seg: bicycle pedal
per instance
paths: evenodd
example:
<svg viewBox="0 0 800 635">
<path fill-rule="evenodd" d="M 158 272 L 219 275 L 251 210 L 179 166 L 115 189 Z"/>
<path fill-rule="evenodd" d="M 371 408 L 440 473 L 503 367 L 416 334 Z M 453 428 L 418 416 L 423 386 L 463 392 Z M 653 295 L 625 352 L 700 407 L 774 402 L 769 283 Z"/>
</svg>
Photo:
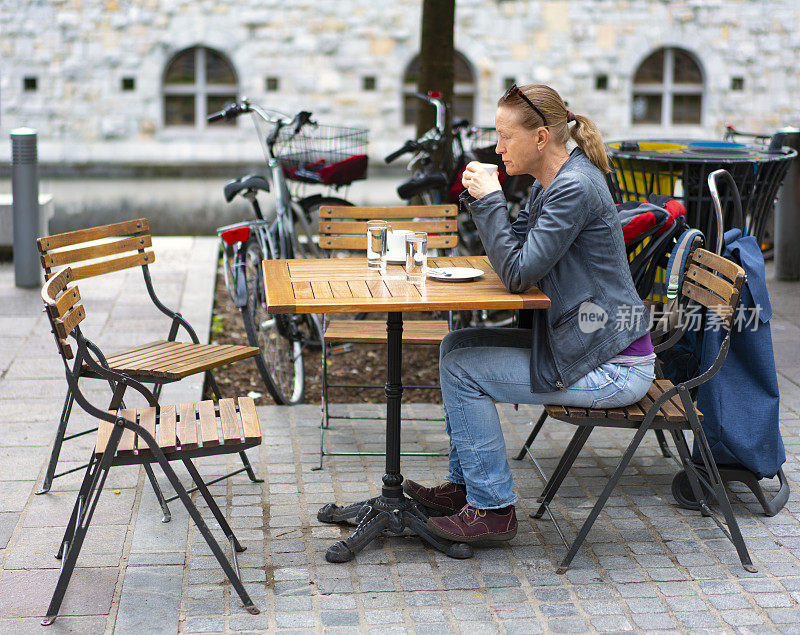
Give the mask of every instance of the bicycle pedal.
<svg viewBox="0 0 800 635">
<path fill-rule="evenodd" d="M 340 345 L 328 348 L 328 354 L 332 356 L 337 355 L 345 354 L 354 350 L 354 345 L 350 343 Z"/>
</svg>

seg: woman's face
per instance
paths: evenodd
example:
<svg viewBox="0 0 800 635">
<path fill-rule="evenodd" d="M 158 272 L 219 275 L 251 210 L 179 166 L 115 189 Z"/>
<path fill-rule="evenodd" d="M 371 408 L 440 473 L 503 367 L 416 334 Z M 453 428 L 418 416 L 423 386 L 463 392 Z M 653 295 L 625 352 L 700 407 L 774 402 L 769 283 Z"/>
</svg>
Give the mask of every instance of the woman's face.
<svg viewBox="0 0 800 635">
<path fill-rule="evenodd" d="M 506 171 L 510 175 L 531 174 L 541 160 L 537 145 L 537 131 L 525 128 L 519 122 L 519 116 L 516 109 L 505 106 L 499 106 L 496 112 L 495 119 L 495 125 L 498 135 L 498 142 L 496 146 L 496 152 L 501 155 Z"/>
</svg>

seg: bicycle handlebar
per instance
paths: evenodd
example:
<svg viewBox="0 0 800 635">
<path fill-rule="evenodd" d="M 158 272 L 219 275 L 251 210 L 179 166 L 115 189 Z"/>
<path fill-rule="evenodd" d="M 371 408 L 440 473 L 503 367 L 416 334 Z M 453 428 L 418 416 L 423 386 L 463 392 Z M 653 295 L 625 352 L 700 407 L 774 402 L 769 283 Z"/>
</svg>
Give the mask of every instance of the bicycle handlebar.
<svg viewBox="0 0 800 635">
<path fill-rule="evenodd" d="M 416 151 L 420 149 L 420 145 L 415 141 L 408 140 L 401 148 L 390 154 L 386 156 L 384 160 L 388 164 L 392 162 L 401 156 L 408 153 Z"/>
<path fill-rule="evenodd" d="M 235 102 L 231 102 L 225 105 L 222 110 L 208 116 L 208 122 L 215 122 L 223 119 L 229 121 L 234 119 L 245 112 L 249 112 L 249 103 L 245 100 L 240 104 Z"/>
<path fill-rule="evenodd" d="M 436 118 L 434 127 L 417 140 L 408 140 L 401 148 L 386 156 L 384 160 L 387 164 L 392 162 L 402 155 L 412 152 L 429 152 L 435 148 L 442 139 L 444 132 L 446 109 L 446 104 L 439 98 L 429 95 L 424 95 L 420 93 L 411 93 L 412 96 L 434 106 L 436 110 Z"/>
<path fill-rule="evenodd" d="M 295 122 L 294 130 L 295 134 L 299 133 L 303 126 L 309 124 L 316 125 L 314 121 L 311 120 L 312 113 L 308 111 L 301 111 L 294 117 L 293 121 Z"/>
<path fill-rule="evenodd" d="M 446 104 L 442 100 L 436 97 L 414 92 L 412 96 L 432 105 L 436 109 L 435 126 L 437 130 L 444 131 L 445 126 Z"/>
<path fill-rule="evenodd" d="M 724 140 L 732 140 L 733 138 L 738 136 L 743 137 L 749 137 L 754 139 L 771 140 L 772 135 L 740 131 L 736 129 L 734 125 L 730 123 L 725 124 L 726 131 L 724 135 Z"/>
<path fill-rule="evenodd" d="M 250 102 L 247 98 L 243 98 L 241 102 L 230 102 L 223 107 L 223 109 L 208 116 L 207 121 L 212 122 L 223 120 L 230 121 L 243 114 L 253 113 L 257 115 L 266 122 L 272 124 L 280 124 L 280 128 L 287 125 L 294 125 L 296 135 L 305 125 L 316 125 L 316 122 L 312 120 L 312 113 L 308 111 L 301 111 L 291 118 L 286 114 L 276 110 L 266 109 Z"/>
</svg>

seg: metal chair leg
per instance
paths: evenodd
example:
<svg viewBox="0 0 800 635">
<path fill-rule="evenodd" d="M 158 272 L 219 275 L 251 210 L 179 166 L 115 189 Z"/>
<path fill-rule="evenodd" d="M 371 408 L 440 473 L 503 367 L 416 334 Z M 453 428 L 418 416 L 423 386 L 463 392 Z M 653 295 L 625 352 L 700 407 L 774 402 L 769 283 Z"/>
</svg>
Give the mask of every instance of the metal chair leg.
<svg viewBox="0 0 800 635">
<path fill-rule="evenodd" d="M 245 608 L 252 614 L 256 614 L 260 612 L 249 596 L 232 564 L 225 555 L 196 507 L 174 471 L 159 448 L 155 447 L 151 449 L 162 469 L 183 503 L 192 519 L 234 588 L 242 601 Z"/>
<path fill-rule="evenodd" d="M 83 479 L 69 520 L 62 540 L 55 556 L 56 559 L 61 560 L 71 541 L 69 538 L 74 535 L 75 529 L 85 507 L 85 503 L 91 488 L 95 482 L 95 478 L 99 468 L 100 461 L 93 457 L 89 464 Z"/>
<path fill-rule="evenodd" d="M 56 435 L 50 455 L 45 475 L 40 489 L 36 491 L 37 495 L 47 493 L 50 489 L 55 476 L 55 472 L 60 454 L 61 447 L 65 436 L 67 424 L 74 399 L 71 389 L 68 389 L 58 426 Z"/>
<path fill-rule="evenodd" d="M 655 431 L 656 438 L 664 458 L 671 458 L 672 456 L 671 452 L 668 445 L 663 431 L 659 429 Z"/>
<path fill-rule="evenodd" d="M 541 504 L 537 511 L 530 516 L 534 518 L 540 518 L 546 510 L 547 506 L 552 500 L 563 481 L 566 477 L 571 467 L 591 433 L 593 428 L 590 426 L 579 426 L 576 430 L 562 457 L 538 499 Z"/>
<path fill-rule="evenodd" d="M 264 478 L 258 478 L 255 473 L 247 455 L 245 451 L 240 451 L 239 454 L 242 463 L 250 481 L 256 483 L 264 483 Z"/>
<path fill-rule="evenodd" d="M 210 484 L 229 477 L 244 471 L 246 472 L 251 482 L 258 483 L 264 482 L 264 479 L 259 479 L 256 475 L 250 462 L 245 452 L 241 451 L 239 454 L 244 468 L 230 473 L 220 479 L 205 483 Z M 207 381 L 211 387 L 214 394 L 217 400 L 222 398 L 221 392 L 211 370 L 207 370 L 205 374 Z M 196 488 L 191 488 L 189 492 L 196 491 Z M 167 500 L 175 500 L 176 496 Z"/>
<path fill-rule="evenodd" d="M 539 433 L 548 415 L 546 410 L 543 410 L 537 422 L 515 459 L 515 460 L 519 460 L 523 459 L 535 439 Z"/>
<path fill-rule="evenodd" d="M 45 617 L 40 621 L 43 626 L 51 625 L 55 620 L 57 616 L 72 575 L 83 543 L 105 482 L 111 463 L 111 458 L 116 450 L 122 429 L 116 426 L 109 441 L 109 447 L 114 450 L 110 455 L 106 452 L 100 460 L 89 465 L 96 471 L 87 470 L 81 489 L 86 495 L 82 498 L 79 494 L 70 523 L 59 551 L 62 558 L 61 571 Z"/>
<path fill-rule="evenodd" d="M 315 467 L 311 467 L 312 471 L 318 471 L 323 469 L 323 462 L 325 453 L 324 450 L 324 432 L 326 427 L 325 422 L 325 406 L 324 401 L 325 397 L 323 392 L 323 398 L 322 413 L 320 423 L 319 453 L 319 464 Z"/>
<path fill-rule="evenodd" d="M 77 433 L 67 435 L 66 431 L 74 402 L 74 395 L 72 390 L 69 386 L 67 392 L 56 435 L 41 488 L 34 493 L 38 495 L 46 493 L 50 490 L 54 479 L 83 469 L 88 467 L 88 463 L 56 474 L 56 470 L 63 442 L 77 437 L 96 432 L 98 427 L 90 428 Z M 78 381 L 81 377 L 80 372 L 84 357 L 80 356 L 75 359 L 73 366 L 73 372 Z M 113 393 L 116 389 L 115 383 L 108 381 Z"/>
<path fill-rule="evenodd" d="M 691 459 L 691 455 L 682 430 L 673 430 L 672 435 L 674 440 L 692 491 L 694 497 L 698 504 L 702 514 L 706 516 L 705 504 L 706 502 L 702 487 L 695 472 L 688 466 L 692 463 Z"/>
<path fill-rule="evenodd" d="M 558 575 L 565 573 L 594 523 L 629 463 L 635 451 L 638 447 L 652 420 L 652 416 L 644 420 L 642 425 L 637 431 L 618 465 L 583 525 L 557 570 Z"/>
<path fill-rule="evenodd" d="M 714 515 L 712 517 L 734 546 L 744 569 L 749 572 L 758 572 L 753 564 L 737 521 L 726 492 L 724 482 L 720 474 L 703 429 L 698 418 L 688 391 L 685 386 L 679 386 L 678 392 L 692 428 L 705 468 L 711 478 L 715 497 L 727 524 L 727 530 Z"/>
<path fill-rule="evenodd" d="M 163 516 L 162 519 L 162 523 L 170 522 L 171 518 L 171 514 L 167 504 L 167 502 L 149 463 L 144 463 L 143 467 L 150 482 L 162 511 Z"/>
<path fill-rule="evenodd" d="M 318 471 L 323 469 L 324 451 L 324 432 L 328 427 L 329 423 L 328 412 L 327 381 L 327 347 L 324 336 L 324 332 L 326 327 L 326 317 L 324 314 L 322 327 L 323 333 L 321 345 L 322 370 L 321 403 L 320 437 L 319 442 L 319 465 L 310 469 L 313 471 Z"/>
<path fill-rule="evenodd" d="M 246 549 L 238 542 L 226 518 L 222 513 L 213 497 L 203 481 L 201 476 L 191 460 L 183 457 L 182 461 L 187 470 L 197 486 L 197 488 L 214 516 L 223 532 L 234 547 L 234 552 L 241 552 Z"/>
</svg>

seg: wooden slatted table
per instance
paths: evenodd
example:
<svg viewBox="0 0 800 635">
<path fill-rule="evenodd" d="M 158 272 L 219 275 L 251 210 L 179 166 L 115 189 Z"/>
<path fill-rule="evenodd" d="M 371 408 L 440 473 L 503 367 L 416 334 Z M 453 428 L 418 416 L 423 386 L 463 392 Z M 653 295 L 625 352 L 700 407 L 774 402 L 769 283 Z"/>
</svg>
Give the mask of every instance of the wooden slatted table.
<svg viewBox="0 0 800 635">
<path fill-rule="evenodd" d="M 472 556 L 469 545 L 449 543 L 431 534 L 426 527 L 427 518 L 417 505 L 403 495 L 400 463 L 402 336 L 402 312 L 492 309 L 542 309 L 550 306 L 549 298 L 535 287 L 522 294 L 513 294 L 506 290 L 486 257 L 429 258 L 429 267 L 460 266 L 478 268 L 485 272 L 479 279 L 467 282 L 442 282 L 430 278 L 421 286 L 406 283 L 403 267 L 389 265 L 384 273 L 367 268 L 366 258 L 332 259 L 270 260 L 263 261 L 268 313 L 334 313 L 387 312 L 387 376 L 386 465 L 381 496 L 342 507 L 332 503 L 320 509 L 317 516 L 320 521 L 331 523 L 348 522 L 358 517 L 358 527 L 346 541 L 338 541 L 327 550 L 326 559 L 331 562 L 346 562 L 386 529 L 398 535 L 408 528 L 428 543 L 452 557 L 461 558 Z"/>
</svg>

